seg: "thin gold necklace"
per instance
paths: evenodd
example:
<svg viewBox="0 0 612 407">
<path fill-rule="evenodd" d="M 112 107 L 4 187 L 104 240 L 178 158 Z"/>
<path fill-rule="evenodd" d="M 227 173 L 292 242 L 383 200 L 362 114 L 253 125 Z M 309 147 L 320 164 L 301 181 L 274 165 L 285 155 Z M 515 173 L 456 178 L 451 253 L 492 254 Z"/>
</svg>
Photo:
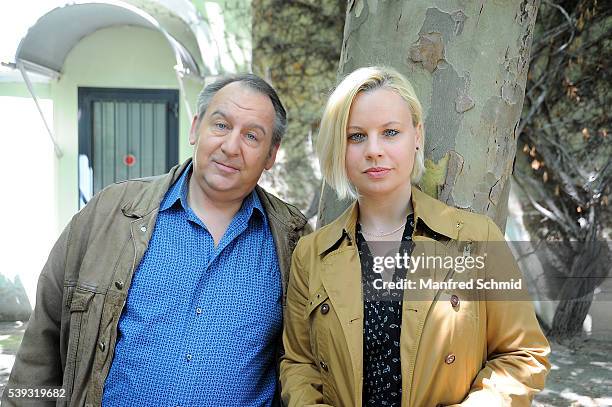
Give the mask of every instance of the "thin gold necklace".
<svg viewBox="0 0 612 407">
<path fill-rule="evenodd" d="M 402 229 L 405 225 L 405 224 L 406 223 L 402 224 L 397 228 L 392 231 L 388 232 L 380 232 L 382 231 L 375 232 L 370 232 L 366 231 L 363 227 L 363 225 L 361 229 L 362 233 L 370 236 L 377 237 L 384 237 L 395 234 L 396 233 Z"/>
</svg>

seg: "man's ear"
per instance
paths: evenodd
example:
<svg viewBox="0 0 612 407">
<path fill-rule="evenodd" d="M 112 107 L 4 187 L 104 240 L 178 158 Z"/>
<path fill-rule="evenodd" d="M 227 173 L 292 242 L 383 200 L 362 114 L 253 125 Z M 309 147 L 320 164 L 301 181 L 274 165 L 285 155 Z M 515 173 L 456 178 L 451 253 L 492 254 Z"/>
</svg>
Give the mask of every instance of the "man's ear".
<svg viewBox="0 0 612 407">
<path fill-rule="evenodd" d="M 280 143 L 271 147 L 266 163 L 264 168 L 267 170 L 270 170 L 275 162 L 277 153 L 280 146 Z"/>
<path fill-rule="evenodd" d="M 190 145 L 195 145 L 196 142 L 198 138 L 199 123 L 199 119 L 198 115 L 195 115 L 192 120 L 191 129 L 190 128 L 189 139 Z"/>
</svg>

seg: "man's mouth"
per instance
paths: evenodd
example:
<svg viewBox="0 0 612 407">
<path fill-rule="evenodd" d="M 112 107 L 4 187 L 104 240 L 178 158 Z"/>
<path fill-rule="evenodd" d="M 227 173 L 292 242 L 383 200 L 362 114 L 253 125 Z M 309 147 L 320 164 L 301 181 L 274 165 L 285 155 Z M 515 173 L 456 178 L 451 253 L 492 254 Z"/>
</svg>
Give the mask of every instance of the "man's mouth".
<svg viewBox="0 0 612 407">
<path fill-rule="evenodd" d="M 223 163 L 218 161 L 213 161 L 217 167 L 219 169 L 224 172 L 229 173 L 236 173 L 240 171 L 239 169 L 232 165 L 227 163 Z"/>
</svg>

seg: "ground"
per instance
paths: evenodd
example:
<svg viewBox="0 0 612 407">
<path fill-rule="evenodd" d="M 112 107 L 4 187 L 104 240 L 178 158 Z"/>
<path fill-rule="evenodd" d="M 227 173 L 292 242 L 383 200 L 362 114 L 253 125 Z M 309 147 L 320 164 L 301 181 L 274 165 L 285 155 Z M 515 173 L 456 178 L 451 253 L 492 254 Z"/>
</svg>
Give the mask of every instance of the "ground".
<svg viewBox="0 0 612 407">
<path fill-rule="evenodd" d="M 589 407 L 612 406 L 612 341 L 586 340 L 573 348 L 559 344 L 552 343 L 552 354 L 550 359 L 552 368 L 548 377 L 545 390 L 538 394 L 533 404 L 536 407 L 560 407 L 564 406 L 579 407 Z M 14 359 L 26 325 L 20 322 L 0 323 L 0 394 L 6 384 Z"/>
</svg>

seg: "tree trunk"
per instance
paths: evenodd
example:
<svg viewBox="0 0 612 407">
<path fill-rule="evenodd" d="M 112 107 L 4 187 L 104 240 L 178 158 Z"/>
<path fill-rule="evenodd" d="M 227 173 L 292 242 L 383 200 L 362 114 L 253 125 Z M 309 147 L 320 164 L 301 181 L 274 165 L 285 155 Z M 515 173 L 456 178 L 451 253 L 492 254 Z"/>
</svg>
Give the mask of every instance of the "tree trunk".
<svg viewBox="0 0 612 407">
<path fill-rule="evenodd" d="M 253 21 L 253 72 L 265 78 L 274 86 L 287 110 L 289 119 L 288 128 L 277 163 L 262 182 L 271 184 L 271 188 L 305 212 L 321 183 L 317 174 L 316 158 L 312 147 L 312 139 L 318 130 L 321 111 L 330 89 L 334 86 L 341 46 L 345 7 L 345 0 L 252 0 Z"/>
<path fill-rule="evenodd" d="M 405 74 L 414 86 L 424 108 L 426 173 L 420 184 L 424 191 L 450 205 L 489 215 L 503 230 L 505 226 L 510 181 L 517 144 L 517 130 L 523 103 L 533 29 L 539 3 L 533 0 L 486 3 L 482 1 L 474 2 L 450 1 L 445 8 L 432 6 L 430 1 L 402 1 L 350 0 L 348 6 L 339 71 L 341 77 L 359 67 L 370 65 L 389 65 Z M 339 202 L 331 189 L 325 185 L 320 206 L 318 224 L 324 225 L 336 218 L 347 206 L 348 202 Z"/>
</svg>

